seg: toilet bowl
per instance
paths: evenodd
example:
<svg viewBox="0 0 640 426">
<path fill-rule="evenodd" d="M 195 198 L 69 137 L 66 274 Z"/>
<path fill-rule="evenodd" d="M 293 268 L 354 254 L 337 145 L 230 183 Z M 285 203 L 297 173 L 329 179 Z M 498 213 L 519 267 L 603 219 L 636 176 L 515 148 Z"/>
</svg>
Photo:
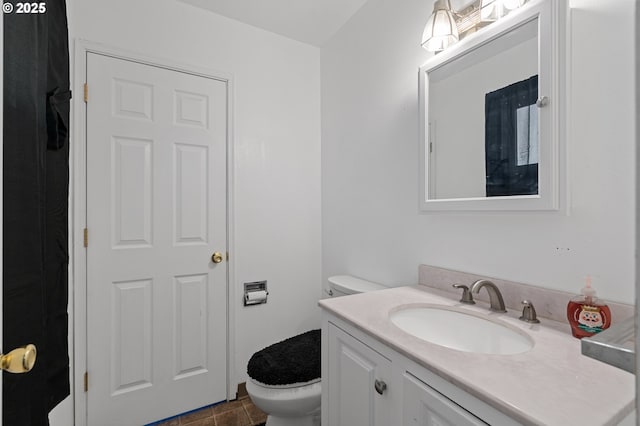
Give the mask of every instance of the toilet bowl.
<svg viewBox="0 0 640 426">
<path fill-rule="evenodd" d="M 320 422 L 321 387 L 320 379 L 310 382 L 302 383 L 297 386 L 268 386 L 251 379 L 246 384 L 247 391 L 253 403 L 264 412 L 268 413 L 267 426 L 318 426 Z"/>
<path fill-rule="evenodd" d="M 251 356 L 247 369 L 249 379 L 246 384 L 247 392 L 255 405 L 268 415 L 266 426 L 320 426 L 321 385 L 320 374 L 320 330 L 312 330 L 271 345 Z M 345 275 L 331 277 L 328 280 L 329 287 L 326 293 L 334 297 L 387 288 L 379 284 Z"/>
</svg>

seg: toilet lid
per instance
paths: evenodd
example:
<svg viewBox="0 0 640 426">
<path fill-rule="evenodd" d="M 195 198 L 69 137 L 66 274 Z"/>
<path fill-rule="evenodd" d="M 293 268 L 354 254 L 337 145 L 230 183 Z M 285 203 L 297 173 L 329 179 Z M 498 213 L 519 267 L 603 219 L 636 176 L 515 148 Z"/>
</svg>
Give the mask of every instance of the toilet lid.
<svg viewBox="0 0 640 426">
<path fill-rule="evenodd" d="M 338 276 L 333 276 L 328 278 L 330 285 L 335 289 L 346 294 L 355 294 L 388 288 L 380 284 L 347 275 L 340 275 Z"/>
<path fill-rule="evenodd" d="M 247 368 L 248 375 L 254 380 L 267 385 L 284 385 L 311 381 L 320 378 L 321 364 L 321 329 L 309 331 L 274 344 L 254 354 L 249 361 Z"/>
</svg>

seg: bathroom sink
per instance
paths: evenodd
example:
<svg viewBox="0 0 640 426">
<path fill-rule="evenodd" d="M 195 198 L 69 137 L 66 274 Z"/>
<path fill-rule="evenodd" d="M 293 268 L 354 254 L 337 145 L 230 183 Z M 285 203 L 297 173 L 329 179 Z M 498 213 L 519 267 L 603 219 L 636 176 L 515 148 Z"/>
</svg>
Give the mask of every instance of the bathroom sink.
<svg viewBox="0 0 640 426">
<path fill-rule="evenodd" d="M 533 341 L 530 337 L 514 328 L 477 315 L 450 308 L 438 306 L 421 306 L 419 307 L 409 307 L 395 311 L 390 314 L 390 319 L 393 324 L 407 333 L 421 339 L 441 346 L 466 352 L 507 355 L 526 352 L 533 347 Z"/>
</svg>

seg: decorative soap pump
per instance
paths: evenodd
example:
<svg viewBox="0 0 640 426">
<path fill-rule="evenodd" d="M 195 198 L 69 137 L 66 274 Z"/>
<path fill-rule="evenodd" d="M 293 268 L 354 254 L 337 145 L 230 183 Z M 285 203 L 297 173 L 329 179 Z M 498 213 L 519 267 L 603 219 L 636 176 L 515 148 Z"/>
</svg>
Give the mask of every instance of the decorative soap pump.
<svg viewBox="0 0 640 426">
<path fill-rule="evenodd" d="M 596 298 L 596 291 L 591 286 L 591 277 L 587 275 L 585 287 L 581 289 L 581 294 L 571 299 L 567 306 L 567 317 L 570 324 L 573 336 L 578 338 L 589 337 L 609 327 L 611 323 L 611 313 L 609 307 Z"/>
</svg>

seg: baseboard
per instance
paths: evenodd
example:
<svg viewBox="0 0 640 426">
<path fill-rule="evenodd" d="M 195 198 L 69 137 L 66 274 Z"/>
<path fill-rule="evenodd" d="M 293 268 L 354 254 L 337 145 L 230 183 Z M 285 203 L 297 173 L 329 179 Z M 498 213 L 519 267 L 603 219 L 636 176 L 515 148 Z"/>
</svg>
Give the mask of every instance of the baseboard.
<svg viewBox="0 0 640 426">
<path fill-rule="evenodd" d="M 236 397 L 237 400 L 248 398 L 248 393 L 246 389 L 246 382 L 243 382 L 238 384 L 237 388 Z"/>
</svg>

